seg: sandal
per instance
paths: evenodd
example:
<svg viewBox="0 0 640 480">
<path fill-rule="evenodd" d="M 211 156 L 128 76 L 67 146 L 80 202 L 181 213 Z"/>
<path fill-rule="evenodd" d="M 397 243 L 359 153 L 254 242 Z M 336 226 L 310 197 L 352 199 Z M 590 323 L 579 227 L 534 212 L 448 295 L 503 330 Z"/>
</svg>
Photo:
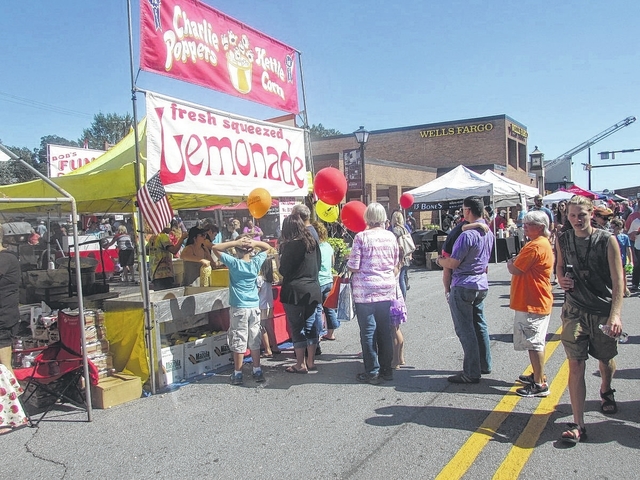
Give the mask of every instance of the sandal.
<svg viewBox="0 0 640 480">
<path fill-rule="evenodd" d="M 585 427 L 581 427 L 577 424 L 573 423 L 567 423 L 567 430 L 564 431 L 561 436 L 561 442 L 572 444 L 576 444 L 584 440 L 586 440 L 587 436 Z"/>
<path fill-rule="evenodd" d="M 600 409 L 603 414 L 614 414 L 618 411 L 616 402 L 614 396 L 615 390 L 611 388 L 608 392 L 600 393 L 601 399 L 602 399 Z"/>
</svg>

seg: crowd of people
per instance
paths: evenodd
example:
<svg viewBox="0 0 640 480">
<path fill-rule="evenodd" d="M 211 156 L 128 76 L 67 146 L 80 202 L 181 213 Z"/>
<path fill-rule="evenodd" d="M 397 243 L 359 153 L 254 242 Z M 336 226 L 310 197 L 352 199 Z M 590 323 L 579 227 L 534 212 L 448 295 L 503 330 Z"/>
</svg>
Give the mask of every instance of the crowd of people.
<svg viewBox="0 0 640 480">
<path fill-rule="evenodd" d="M 634 209 L 625 201 L 617 211 L 578 195 L 547 208 L 542 205 L 542 196 L 537 195 L 532 206 L 527 212 L 521 205 L 517 205 L 517 227 L 523 229 L 525 242 L 517 256 L 508 260 L 507 267 L 512 276 L 510 306 L 514 313 L 514 348 L 519 351 L 527 350 L 532 369 L 532 373 L 519 376 L 518 380 L 523 386 L 515 391 L 523 397 L 546 397 L 550 393 L 545 369 L 545 341 L 553 302 L 552 285 L 556 283 L 566 292 L 561 315 L 563 328 L 561 338 L 569 364 L 569 389 L 573 418 L 561 435 L 561 441 L 574 444 L 587 438 L 584 414 L 586 396 L 585 363 L 589 355 L 598 360 L 601 379 L 599 394 L 602 414 L 615 414 L 617 409 L 612 382 L 616 367 L 617 341 L 622 332 L 621 312 L 622 298 L 630 293 L 626 285 L 625 268 L 633 268 L 631 289 L 638 290 L 638 244 L 640 229 L 640 212 L 636 203 Z M 463 219 L 451 232 L 442 254 L 437 261 L 443 268 L 443 279 L 456 333 L 464 351 L 463 370 L 449 378 L 449 382 L 471 384 L 480 382 L 482 375 L 491 373 L 491 356 L 483 305 L 488 291 L 487 264 L 493 242 L 491 226 L 477 228 L 484 223 L 482 199 L 470 197 L 464 200 Z"/>
</svg>

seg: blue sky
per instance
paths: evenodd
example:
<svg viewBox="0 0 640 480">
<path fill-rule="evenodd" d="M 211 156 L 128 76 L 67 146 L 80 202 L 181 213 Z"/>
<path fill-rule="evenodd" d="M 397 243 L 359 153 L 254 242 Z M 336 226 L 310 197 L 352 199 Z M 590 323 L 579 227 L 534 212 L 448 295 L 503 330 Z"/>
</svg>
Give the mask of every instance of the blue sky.
<svg viewBox="0 0 640 480">
<path fill-rule="evenodd" d="M 319 2 L 282 0 L 205 0 L 213 7 L 301 51 L 309 122 L 348 133 L 361 126 L 375 130 L 501 114 L 506 114 L 528 127 L 530 153 L 537 144 L 548 161 L 631 115 L 639 120 L 592 147 L 592 163 L 603 166 L 596 153 L 601 151 L 640 148 L 640 43 L 638 39 L 639 2 L 635 0 L 491 1 L 463 0 L 406 0 L 402 2 L 371 0 L 324 0 Z M 3 4 L 3 23 L 0 33 L 4 62 L 0 74 L 0 138 L 5 145 L 37 148 L 43 135 L 57 135 L 76 141 L 97 112 L 122 114 L 132 112 L 126 0 L 93 1 L 81 0 L 27 0 Z M 199 87 L 144 72 L 138 76 L 137 86 L 212 107 L 256 118 L 270 118 L 284 113 Z M 638 165 L 595 169 L 592 174 L 592 190 L 640 185 Z M 586 188 L 588 179 L 580 164 L 588 160 L 586 151 L 574 157 L 573 181 Z M 134 35 L 134 64 L 138 67 L 138 1 L 132 0 Z M 638 163 L 639 152 L 617 155 L 613 163 Z M 139 116 L 144 115 L 144 96 L 138 95 Z"/>
</svg>

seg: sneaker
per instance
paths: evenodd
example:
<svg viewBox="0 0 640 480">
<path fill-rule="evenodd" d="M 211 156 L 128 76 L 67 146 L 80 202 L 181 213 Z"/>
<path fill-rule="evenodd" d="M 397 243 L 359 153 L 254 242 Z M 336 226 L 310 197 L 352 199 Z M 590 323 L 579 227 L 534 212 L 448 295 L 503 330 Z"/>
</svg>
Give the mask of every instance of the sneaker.
<svg viewBox="0 0 640 480">
<path fill-rule="evenodd" d="M 529 374 L 531 375 L 521 375 L 519 376 L 517 381 L 521 383 L 527 385 L 536 383 L 535 382 L 533 373 Z M 543 383 L 546 384 L 547 382 L 547 376 L 543 374 Z"/>
<path fill-rule="evenodd" d="M 264 377 L 262 369 L 260 369 L 252 373 L 252 375 L 254 380 L 258 383 L 266 382 L 265 381 L 265 377 Z"/>
<path fill-rule="evenodd" d="M 230 375 L 230 381 L 232 385 L 242 385 L 243 383 L 243 375 L 242 373 L 238 373 L 236 374 L 235 372 Z"/>
<path fill-rule="evenodd" d="M 359 382 L 372 384 L 373 385 L 378 385 L 381 383 L 381 379 L 379 375 L 377 374 L 371 375 L 367 373 L 359 373 L 356 378 Z"/>
<path fill-rule="evenodd" d="M 461 372 L 455 375 L 448 377 L 447 379 L 450 383 L 463 384 L 472 384 L 470 383 L 476 384 L 480 382 L 480 378 L 472 378 Z"/>
<path fill-rule="evenodd" d="M 390 371 L 382 373 L 383 372 L 380 372 L 379 377 L 386 381 L 392 381 L 393 379 L 393 372 L 391 369 Z"/>
<path fill-rule="evenodd" d="M 542 384 L 531 383 L 533 384 L 528 384 L 522 388 L 517 389 L 516 392 L 519 396 L 526 397 L 547 397 L 550 393 L 547 383 L 546 382 Z"/>
</svg>

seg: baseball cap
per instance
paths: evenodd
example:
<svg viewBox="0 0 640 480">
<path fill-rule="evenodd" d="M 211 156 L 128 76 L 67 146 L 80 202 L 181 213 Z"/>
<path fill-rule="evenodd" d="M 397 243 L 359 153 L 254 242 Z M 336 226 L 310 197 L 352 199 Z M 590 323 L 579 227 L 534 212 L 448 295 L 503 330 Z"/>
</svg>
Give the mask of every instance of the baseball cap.
<svg viewBox="0 0 640 480">
<path fill-rule="evenodd" d="M 539 194 L 538 194 L 534 196 L 534 200 L 542 200 L 543 198 L 543 196 Z"/>
<path fill-rule="evenodd" d="M 601 206 L 597 206 L 594 210 L 594 213 L 598 214 L 604 217 L 612 216 L 613 215 L 613 211 L 607 207 L 606 206 L 600 205 Z"/>
</svg>

